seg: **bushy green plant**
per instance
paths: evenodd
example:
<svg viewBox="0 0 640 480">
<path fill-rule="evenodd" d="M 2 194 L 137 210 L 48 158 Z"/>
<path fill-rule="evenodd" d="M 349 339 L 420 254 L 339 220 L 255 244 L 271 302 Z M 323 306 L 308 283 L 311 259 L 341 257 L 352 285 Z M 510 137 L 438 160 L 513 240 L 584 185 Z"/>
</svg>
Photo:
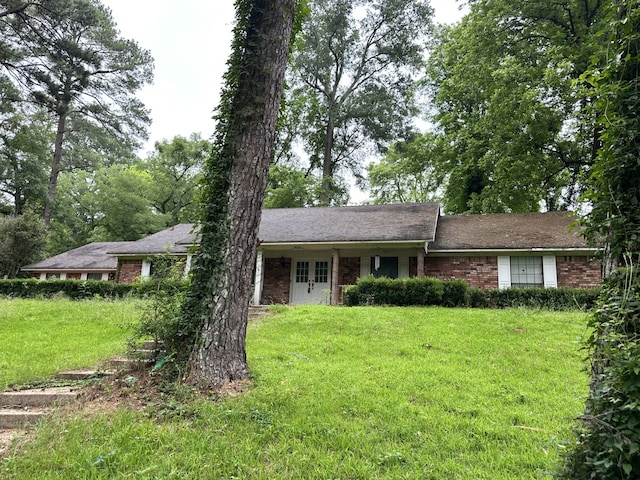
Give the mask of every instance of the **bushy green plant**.
<svg viewBox="0 0 640 480">
<path fill-rule="evenodd" d="M 562 478 L 572 479 L 579 478 L 614 479 L 640 478 L 640 285 L 637 264 L 605 281 L 600 301 L 590 320 L 593 333 L 588 342 L 593 352 L 591 389 L 581 425 L 577 430 L 577 444 L 567 457 Z"/>
<path fill-rule="evenodd" d="M 175 367 L 183 363 L 190 351 L 193 336 L 190 327 L 183 324 L 180 314 L 188 284 L 183 277 L 184 265 L 168 254 L 154 258 L 155 275 L 136 286 L 137 295 L 144 299 L 140 321 L 134 327 L 134 333 L 129 343 L 134 347 L 144 340 L 153 340 L 157 347 L 158 351 L 162 350 L 162 358 L 158 359 L 160 364 Z M 166 368 L 167 372 L 178 373 L 172 368 Z"/>
</svg>

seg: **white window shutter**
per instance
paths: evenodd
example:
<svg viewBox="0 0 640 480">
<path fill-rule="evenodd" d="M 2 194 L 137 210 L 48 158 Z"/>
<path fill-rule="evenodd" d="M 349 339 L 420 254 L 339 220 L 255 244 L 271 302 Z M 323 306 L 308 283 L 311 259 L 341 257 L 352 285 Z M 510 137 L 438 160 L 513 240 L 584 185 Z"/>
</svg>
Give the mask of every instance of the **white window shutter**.
<svg viewBox="0 0 640 480">
<path fill-rule="evenodd" d="M 371 274 L 371 269 L 370 264 L 371 260 L 370 257 L 361 257 L 360 260 L 360 278 L 365 277 Z"/>
<path fill-rule="evenodd" d="M 556 256 L 543 256 L 543 272 L 544 288 L 557 288 Z"/>
<path fill-rule="evenodd" d="M 498 270 L 498 289 L 511 288 L 511 275 L 510 256 L 497 256 Z"/>
</svg>

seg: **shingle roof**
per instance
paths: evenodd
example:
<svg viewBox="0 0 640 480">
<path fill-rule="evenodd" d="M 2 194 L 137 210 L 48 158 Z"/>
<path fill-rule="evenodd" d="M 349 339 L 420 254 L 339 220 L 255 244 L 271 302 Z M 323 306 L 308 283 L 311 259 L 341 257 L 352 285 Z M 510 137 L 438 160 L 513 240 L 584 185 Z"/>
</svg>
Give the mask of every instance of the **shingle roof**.
<svg viewBox="0 0 640 480">
<path fill-rule="evenodd" d="M 193 224 L 179 224 L 143 238 L 134 242 L 129 242 L 125 245 L 117 246 L 107 252 L 110 254 L 134 255 L 139 254 L 160 254 L 169 252 L 177 254 L 185 254 L 194 241 L 195 235 L 191 232 L 193 228 Z"/>
<path fill-rule="evenodd" d="M 421 203 L 413 204 L 377 205 L 334 207 L 267 209 L 263 210 L 258 236 L 262 244 L 309 243 L 388 242 L 418 241 L 425 242 L 433 239 L 439 210 L 439 203 Z M 115 248 L 108 253 L 115 255 L 137 255 L 163 253 L 168 251 L 178 254 L 187 252 L 189 247 L 197 240 L 192 224 L 180 224 L 119 248 Z"/>
<path fill-rule="evenodd" d="M 439 203 L 417 203 L 413 204 L 376 205 L 332 207 L 269 209 L 263 211 L 258 237 L 263 243 L 306 243 L 329 242 L 381 242 L 428 241 L 434 238 L 439 209 Z"/>
<path fill-rule="evenodd" d="M 52 271 L 59 270 L 72 271 L 76 270 L 89 271 L 115 271 L 117 267 L 117 259 L 107 255 L 107 251 L 131 242 L 94 242 L 68 251 L 41 261 L 23 267 L 22 270 L 29 271 L 36 271 L 41 270 Z"/>
<path fill-rule="evenodd" d="M 530 213 L 440 216 L 438 223 L 435 243 L 429 244 L 428 251 L 502 249 L 579 249 L 588 248 L 586 241 L 577 231 L 569 229 L 576 218 L 567 212 L 547 212 L 545 213 Z"/>
</svg>

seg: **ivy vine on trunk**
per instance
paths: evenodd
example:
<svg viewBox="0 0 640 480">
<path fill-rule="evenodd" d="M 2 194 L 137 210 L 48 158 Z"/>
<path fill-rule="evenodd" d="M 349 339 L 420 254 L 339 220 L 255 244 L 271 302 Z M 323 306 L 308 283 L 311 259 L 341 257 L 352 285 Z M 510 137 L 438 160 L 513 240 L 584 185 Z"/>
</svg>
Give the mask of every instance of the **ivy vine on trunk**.
<svg viewBox="0 0 640 480">
<path fill-rule="evenodd" d="M 237 0 L 233 46 L 221 101 L 217 116 L 218 123 L 213 152 L 206 165 L 202 199 L 203 207 L 199 224 L 200 244 L 192 271 L 192 282 L 181 313 L 182 331 L 186 346 L 191 346 L 188 383 L 216 387 L 230 381 L 245 378 L 248 374 L 245 350 L 245 339 L 251 288 L 251 279 L 258 241 L 257 236 L 269 165 L 273 155 L 273 147 L 286 67 L 298 4 L 297 0 Z"/>
</svg>

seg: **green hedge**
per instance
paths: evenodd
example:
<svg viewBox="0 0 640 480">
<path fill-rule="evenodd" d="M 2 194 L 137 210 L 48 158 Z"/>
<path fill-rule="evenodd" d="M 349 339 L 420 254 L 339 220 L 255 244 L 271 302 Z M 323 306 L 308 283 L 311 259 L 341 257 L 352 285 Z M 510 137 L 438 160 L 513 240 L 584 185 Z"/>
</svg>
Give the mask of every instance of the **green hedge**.
<svg viewBox="0 0 640 480">
<path fill-rule="evenodd" d="M 141 297 L 146 296 L 153 290 L 158 288 L 157 282 L 144 282 L 132 284 L 126 284 L 103 281 L 55 280 L 49 280 L 43 281 L 35 279 L 14 279 L 10 280 L 0 280 L 0 296 L 16 298 L 50 298 L 56 296 L 63 296 L 73 299 L 106 298 L 123 298 L 127 296 Z M 176 280 L 174 281 L 165 281 L 163 287 L 176 292 L 186 287 L 186 281 Z"/>
<path fill-rule="evenodd" d="M 347 287 L 344 292 L 344 303 L 349 306 L 366 305 L 424 306 L 428 305 L 452 307 L 498 308 L 517 307 L 542 308 L 551 310 L 590 309 L 594 306 L 599 294 L 600 289 L 554 288 L 531 288 L 487 289 L 469 288 L 464 280 L 441 280 L 429 278 L 394 279 L 366 277 L 359 279 L 356 285 Z"/>
</svg>

